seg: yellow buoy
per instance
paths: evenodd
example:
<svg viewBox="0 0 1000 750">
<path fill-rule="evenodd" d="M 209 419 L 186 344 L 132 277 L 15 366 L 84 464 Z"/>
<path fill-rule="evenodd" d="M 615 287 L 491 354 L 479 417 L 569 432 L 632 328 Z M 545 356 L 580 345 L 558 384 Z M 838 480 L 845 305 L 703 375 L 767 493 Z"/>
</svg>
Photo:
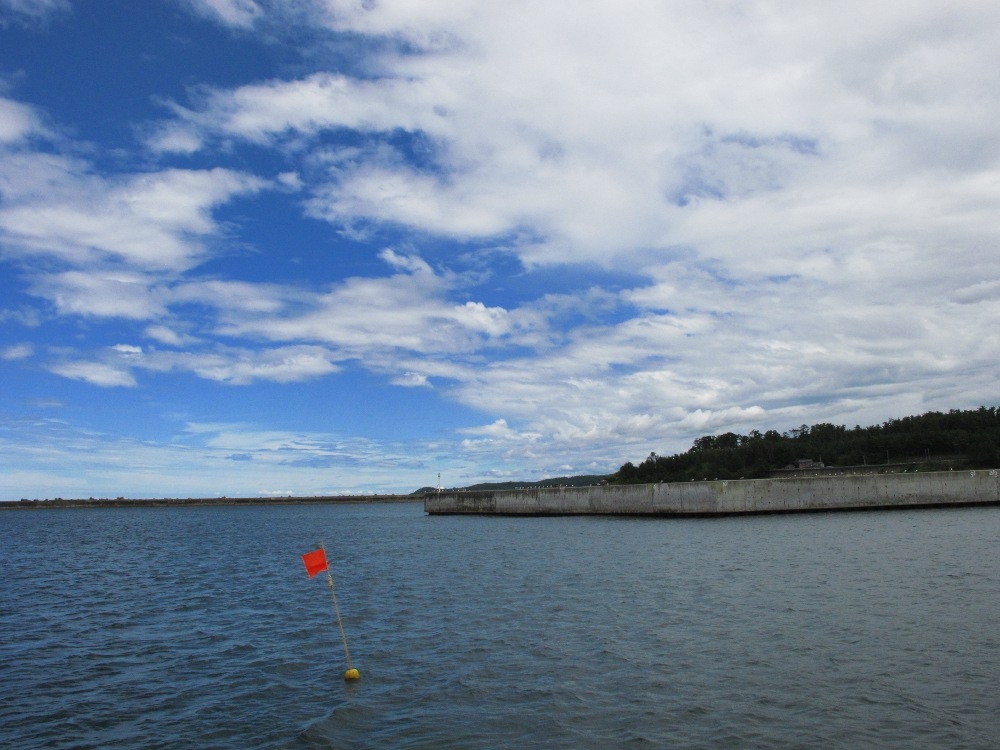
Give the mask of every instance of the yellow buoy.
<svg viewBox="0 0 1000 750">
<path fill-rule="evenodd" d="M 346 671 L 344 675 L 344 679 L 348 681 L 356 680 L 360 679 L 360 672 L 355 668 L 351 668 Z"/>
</svg>

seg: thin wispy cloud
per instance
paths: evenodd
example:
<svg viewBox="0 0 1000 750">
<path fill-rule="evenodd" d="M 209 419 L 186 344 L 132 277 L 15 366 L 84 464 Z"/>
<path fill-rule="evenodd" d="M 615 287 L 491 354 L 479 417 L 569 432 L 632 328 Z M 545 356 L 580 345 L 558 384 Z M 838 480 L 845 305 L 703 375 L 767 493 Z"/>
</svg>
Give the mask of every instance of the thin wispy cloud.
<svg viewBox="0 0 1000 750">
<path fill-rule="evenodd" d="M 71 0 L 0 0 L 0 27 L 15 24 L 34 26 L 45 24 L 52 19 L 67 15 L 71 12 L 72 7 Z"/>
</svg>

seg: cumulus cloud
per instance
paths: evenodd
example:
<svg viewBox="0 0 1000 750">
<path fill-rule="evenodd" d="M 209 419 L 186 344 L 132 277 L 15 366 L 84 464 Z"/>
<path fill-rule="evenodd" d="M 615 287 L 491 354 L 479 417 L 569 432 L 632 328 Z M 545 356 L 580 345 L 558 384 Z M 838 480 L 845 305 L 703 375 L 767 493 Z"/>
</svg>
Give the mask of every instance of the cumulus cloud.
<svg viewBox="0 0 1000 750">
<path fill-rule="evenodd" d="M 326 180 L 312 181 L 309 212 L 344 227 L 372 219 L 459 239 L 524 236 L 506 246 L 530 266 L 586 260 L 609 266 L 634 263 L 654 274 L 663 255 L 694 247 L 696 258 L 743 284 L 774 274 L 829 279 L 838 274 L 880 275 L 877 286 L 918 282 L 938 296 L 955 281 L 956 269 L 976 262 L 984 207 L 995 205 L 999 149 L 992 126 L 999 112 L 997 68 L 989 63 L 998 11 L 982 4 L 925 3 L 891 10 L 858 3 L 833 8 L 727 4 L 614 6 L 596 2 L 566 13 L 538 6 L 459 4 L 443 12 L 437 6 L 327 2 L 324 19 L 335 30 L 405 40 L 418 54 L 383 54 L 381 76 L 366 80 L 327 72 L 209 92 L 193 109 L 178 109 L 187 128 L 266 145 L 347 127 L 382 144 L 358 151 Z M 430 165 L 415 165 L 385 147 L 380 135 L 399 131 L 427 140 Z M 879 256 L 877 247 L 901 248 Z"/>
<path fill-rule="evenodd" d="M 75 315 L 86 317 L 116 317 L 141 320 L 156 318 L 164 314 L 162 291 L 155 288 L 155 279 L 141 274 L 126 272 L 104 272 L 96 271 L 69 271 L 61 273 L 39 275 L 32 289 L 33 293 L 52 302 L 60 314 Z"/>
<path fill-rule="evenodd" d="M 0 243 L 5 259 L 18 262 L 33 294 L 49 301 L 58 314 L 94 318 L 117 318 L 154 321 L 165 317 L 168 303 L 181 304 L 180 293 L 170 288 L 178 276 L 208 259 L 225 229 L 212 216 L 215 210 L 237 197 L 254 194 L 269 183 L 249 174 L 219 168 L 202 170 L 174 169 L 117 175 L 98 174 L 91 164 L 76 156 L 59 153 L 60 142 L 42 144 L 37 148 L 25 144 L 25 137 L 33 133 L 48 139 L 33 108 L 0 98 L 0 146 L 7 145 L 0 163 Z"/>
<path fill-rule="evenodd" d="M 19 254 L 46 254 L 77 265 L 90 265 L 103 261 L 125 263 L 136 268 L 174 272 L 187 269 L 205 257 L 204 240 L 220 231 L 211 214 L 212 209 L 234 197 L 260 190 L 266 183 L 258 178 L 220 168 L 208 170 L 169 169 L 156 173 L 134 175 L 118 180 L 95 176 L 80 162 L 38 153 L 10 158 L 0 170 L 0 192 L 6 204 L 0 209 L 0 240 Z"/>
<path fill-rule="evenodd" d="M 145 131 L 153 158 L 234 164 L 248 152 L 282 159 L 274 181 L 231 169 L 173 169 L 101 177 L 81 158 L 33 151 L 25 144 L 42 135 L 36 110 L 1 99 L 0 238 L 13 257 L 54 259 L 71 267 L 31 274 L 32 289 L 62 315 L 143 321 L 142 350 L 103 352 L 96 364 L 62 363 L 60 373 L 99 384 L 132 385 L 136 373 L 177 371 L 224 383 L 293 382 L 334 373 L 349 360 L 403 387 L 424 387 L 487 416 L 487 425 L 461 433 L 465 452 L 531 465 L 614 464 L 626 450 L 679 450 L 701 432 L 825 420 L 871 422 L 889 415 L 995 400 L 1000 263 L 995 212 L 1000 199 L 1000 72 L 993 60 L 1000 5 L 932 0 L 889 6 L 850 0 L 845 4 L 594 2 L 566 8 L 528 2 L 381 3 L 187 0 L 189 8 L 243 33 L 301 11 L 333 33 L 370 42 L 363 63 L 222 87 L 198 86 Z M 308 288 L 195 272 L 224 232 L 214 213 L 226 203 L 274 187 L 341 235 L 357 241 L 368 227 L 390 227 L 435 251 L 384 249 L 381 270 L 313 280 Z M 537 279 L 584 267 L 590 292 L 548 293 Z M 509 297 L 493 293 L 490 260 L 501 255 L 525 275 L 496 282 L 525 286 Z"/>
<path fill-rule="evenodd" d="M 366 358 L 380 350 L 406 350 L 427 355 L 473 351 L 503 337 L 513 329 L 505 309 L 476 302 L 454 303 L 445 297 L 452 282 L 447 276 L 434 273 L 425 261 L 388 250 L 382 253 L 382 259 L 399 272 L 388 277 L 374 278 L 354 277 L 342 282 L 326 293 L 310 296 L 297 294 L 297 309 L 282 310 L 280 314 L 248 316 L 232 306 L 222 314 L 219 331 L 230 336 L 258 336 L 274 341 L 307 340 L 336 346 L 348 357 Z"/>
</svg>

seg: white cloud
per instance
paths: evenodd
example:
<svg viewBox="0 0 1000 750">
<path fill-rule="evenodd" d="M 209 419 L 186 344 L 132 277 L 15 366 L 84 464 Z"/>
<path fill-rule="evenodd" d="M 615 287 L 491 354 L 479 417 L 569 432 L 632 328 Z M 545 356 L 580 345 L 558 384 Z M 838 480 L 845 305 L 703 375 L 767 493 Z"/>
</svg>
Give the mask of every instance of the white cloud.
<svg viewBox="0 0 1000 750">
<path fill-rule="evenodd" d="M 33 294 L 51 300 L 60 314 L 90 317 L 114 317 L 143 320 L 157 318 L 165 313 L 162 291 L 155 288 L 155 279 L 135 273 L 124 272 L 78 271 L 68 271 L 60 274 L 40 275 L 32 287 Z"/>
<path fill-rule="evenodd" d="M 41 317 L 39 313 L 36 309 L 28 307 L 24 307 L 16 310 L 4 309 L 0 309 L 0 322 L 5 323 L 13 322 L 31 328 L 37 328 L 41 323 Z"/>
<path fill-rule="evenodd" d="M 180 271 L 191 267 L 205 257 L 204 240 L 220 232 L 211 215 L 211 210 L 237 196 L 258 191 L 264 187 L 264 180 L 220 168 L 205 171 L 172 169 L 157 173 L 133 175 L 119 181 L 89 175 L 86 165 L 41 153 L 10 158 L 0 170 L 0 189 L 7 204 L 0 211 L 0 239 L 20 253 L 51 255 L 81 266 L 103 261 L 122 262 L 138 268 L 160 271 Z"/>
<path fill-rule="evenodd" d="M 50 368 L 52 372 L 60 376 L 76 380 L 80 380 L 99 387 L 133 387 L 138 385 L 131 373 L 127 370 L 112 364 L 97 362 L 76 361 L 57 364 Z"/>
<path fill-rule="evenodd" d="M 473 456 L 488 456 L 508 462 L 528 461 L 530 464 L 536 462 L 544 450 L 539 444 L 551 437 L 545 433 L 517 430 L 510 427 L 505 419 L 499 419 L 491 424 L 464 429 L 459 432 L 475 436 L 461 440 L 461 446 L 464 453 Z"/>
<path fill-rule="evenodd" d="M 285 172 L 277 175 L 276 179 L 279 184 L 292 191 L 296 191 L 301 190 L 304 184 L 300 176 L 295 172 Z"/>
<path fill-rule="evenodd" d="M 680 421 L 679 426 L 700 432 L 710 432 L 716 428 L 736 423 L 757 423 L 765 414 L 764 410 L 758 406 L 746 408 L 734 407 L 716 411 L 698 409 L 688 414 Z"/>
<path fill-rule="evenodd" d="M 803 256 L 827 246 L 848 257 L 900 230 L 934 253 L 965 232 L 959 219 L 941 233 L 940 217 L 951 208 L 960 215 L 994 203 L 999 149 L 994 133 L 1000 77 L 990 60 L 999 11 L 986 5 L 927 2 L 892 9 L 854 2 L 840 7 L 640 3 L 626 9 L 600 2 L 579 6 L 568 19 L 563 9 L 526 4 L 392 5 L 327 2 L 327 22 L 339 30 L 404 39 L 423 53 L 381 57 L 383 76 L 367 81 L 321 72 L 290 81 L 273 81 L 211 92 L 201 108 L 184 116 L 202 130 L 262 143 L 344 127 L 370 134 L 400 130 L 425 135 L 433 145 L 434 170 L 418 170 L 384 148 L 364 151 L 337 169 L 336 178 L 314 188 L 311 213 L 347 227 L 360 219 L 376 219 L 463 239 L 524 232 L 531 240 L 513 248 L 528 265 L 588 260 L 609 265 L 633 262 L 639 254 L 689 246 L 744 277 L 752 265 L 766 273 L 803 272 Z M 952 171 L 944 191 L 940 169 Z"/>
<path fill-rule="evenodd" d="M 6 347 L 0 351 L 0 359 L 8 361 L 12 361 L 24 359 L 31 357 L 34 353 L 34 346 L 29 343 L 22 343 Z"/>
<path fill-rule="evenodd" d="M 55 363 L 48 368 L 56 374 L 102 386 L 136 386 L 135 370 L 144 370 L 155 373 L 176 372 L 190 372 L 204 379 L 230 385 L 243 386 L 262 381 L 281 383 L 301 382 L 332 374 L 341 369 L 332 360 L 330 353 L 321 347 L 302 345 L 258 350 L 243 348 L 216 346 L 211 350 L 187 352 L 148 349 L 128 344 L 117 344 L 101 353 L 98 359 L 87 361 L 80 359 Z"/>
<path fill-rule="evenodd" d="M 57 399 L 34 399 L 29 403 L 37 408 L 44 409 L 58 409 L 65 408 L 66 403 Z"/>
<path fill-rule="evenodd" d="M 432 483 L 433 475 L 424 462 L 424 446 L 404 446 L 329 433 L 277 431 L 249 423 L 183 423 L 175 426 L 170 440 L 136 439 L 74 427 L 66 419 L 32 419 L 9 425 L 12 429 L 0 432 L 0 451 L 16 469 L 0 473 L 0 497 L 149 497 L 154 487 L 157 495 L 168 497 L 250 497 L 271 494 L 267 488 L 285 487 L 288 494 L 307 495 L 358 494 L 387 489 L 387 476 L 392 476 L 404 487 L 414 488 Z"/>
<path fill-rule="evenodd" d="M 321 347 L 301 345 L 258 350 L 217 347 L 212 351 L 198 352 L 147 352 L 137 365 L 153 371 L 165 372 L 173 370 L 191 372 L 202 378 L 231 385 L 246 385 L 259 381 L 290 383 L 314 379 L 337 372 L 339 368 L 332 360 L 330 353 Z"/>
<path fill-rule="evenodd" d="M 392 384 L 404 387 L 432 387 L 427 375 L 422 373 L 408 371 L 397 377 L 391 380 Z"/>
<path fill-rule="evenodd" d="M 273 315 L 245 315 L 234 307 L 223 313 L 219 331 L 228 336 L 261 336 L 274 341 L 304 340 L 337 346 L 345 357 L 369 358 L 378 351 L 407 350 L 427 355 L 472 351 L 490 342 L 497 341 L 514 329 L 505 310 L 475 302 L 457 304 L 443 299 L 452 281 L 436 274 L 419 258 L 401 255 L 390 250 L 382 253 L 383 260 L 401 272 L 385 278 L 350 278 L 323 295 L 308 296 L 300 293 L 296 299 L 300 308 Z M 242 301 L 249 295 L 240 295 Z"/>
<path fill-rule="evenodd" d="M 0 0 L 0 27 L 7 24 L 9 20 L 14 20 L 29 24 L 44 23 L 52 19 L 70 12 L 72 6 L 69 0 Z"/>
<path fill-rule="evenodd" d="M 260 5 L 253 0 L 185 0 L 186 4 L 195 12 L 206 17 L 226 25 L 243 29 L 252 27 L 255 21 L 261 17 L 262 13 Z"/>
<path fill-rule="evenodd" d="M 989 363 L 1000 354 L 1000 338 L 990 329 L 997 302 L 967 320 L 968 327 L 959 338 L 947 322 L 955 316 L 955 305 L 928 309 L 925 300 L 864 301 L 860 291 L 857 305 L 838 310 L 812 292 L 817 283 L 775 282 L 763 300 L 754 289 L 727 288 L 719 283 L 714 300 L 722 309 L 692 310 L 688 303 L 704 295 L 685 288 L 688 278 L 681 273 L 670 283 L 625 293 L 627 297 L 655 307 L 674 308 L 676 312 L 649 312 L 617 324 L 580 327 L 570 333 L 566 344 L 535 351 L 530 355 L 479 366 L 472 363 L 451 375 L 453 398 L 482 412 L 508 415 L 492 436 L 466 442 L 467 447 L 497 446 L 504 430 L 510 436 L 503 441 L 530 463 L 540 444 L 546 456 L 573 456 L 575 460 L 620 461 L 646 451 L 670 452 L 687 449 L 692 438 L 701 434 L 824 421 L 870 424 L 892 414 L 918 413 L 946 394 L 963 404 L 992 403 L 996 368 Z M 957 377 L 968 385 L 964 395 L 949 386 Z M 827 313 L 822 321 L 812 314 L 817 304 Z M 544 437 L 518 443 L 519 434 Z"/>
<path fill-rule="evenodd" d="M 146 144 L 154 153 L 171 154 L 192 154 L 201 149 L 203 145 L 201 137 L 194 129 L 181 125 L 171 124 L 153 130 L 146 139 Z"/>
<path fill-rule="evenodd" d="M 478 435 L 488 437 L 510 437 L 515 434 L 508 425 L 506 419 L 498 419 L 491 424 L 463 429 L 461 432 L 468 434 Z"/>
<path fill-rule="evenodd" d="M 1000 5 L 926 0 L 903 4 L 728 3 L 586 2 L 567 8 L 528 2 L 391 3 L 330 0 L 308 4 L 336 32 L 378 40 L 358 66 L 365 76 L 323 70 L 224 88 L 196 87 L 168 122 L 148 125 L 148 144 L 156 157 L 233 164 L 269 149 L 282 160 L 275 182 L 237 171 L 180 169 L 106 177 L 80 158 L 29 151 L 32 138 L 45 137 L 37 109 L 0 98 L 0 237 L 9 256 L 68 264 L 31 273 L 32 290 L 61 314 L 142 321 L 148 341 L 58 365 L 60 374 L 104 385 L 132 385 L 143 372 L 189 372 L 220 383 L 295 382 L 334 373 L 348 359 L 404 387 L 427 387 L 485 415 L 486 426 L 461 433 L 465 454 L 501 473 L 514 466 L 604 465 L 685 446 L 697 434 L 807 421 L 870 422 L 894 415 L 995 400 L 1000 277 L 996 207 L 1000 202 L 1000 71 L 994 63 Z M 269 187 L 355 241 L 373 224 L 391 224 L 433 252 L 382 250 L 386 273 L 312 279 L 308 289 L 193 273 L 225 234 L 214 214 L 222 205 Z M 583 294 L 506 297 L 467 269 L 489 269 L 483 246 L 516 256 L 528 272 L 578 263 L 630 274 Z M 265 29 L 268 22 L 306 12 L 302 3 L 189 0 L 195 11 L 236 29 Z"/>
<path fill-rule="evenodd" d="M 0 146 L 11 145 L 31 134 L 43 131 L 37 114 L 31 107 L 12 100 L 0 97 Z"/>
<path fill-rule="evenodd" d="M 254 317 L 265 314 L 276 314 L 292 303 L 300 296 L 305 296 L 298 290 L 291 287 L 283 288 L 276 285 L 236 281 L 213 280 L 209 281 L 195 281 L 179 284 L 171 291 L 171 299 L 173 303 L 195 303 L 209 307 L 215 307 L 230 313 L 248 314 Z"/>
<path fill-rule="evenodd" d="M 159 343 L 174 347 L 181 347 L 196 344 L 199 340 L 195 337 L 177 331 L 166 325 L 151 325 L 145 329 L 144 334 L 149 338 Z"/>
<path fill-rule="evenodd" d="M 182 119 L 173 127 L 198 127 L 207 132 L 239 137 L 257 143 L 269 143 L 287 134 L 302 133 L 310 135 L 336 127 L 346 127 L 367 131 L 389 130 L 398 127 L 414 130 L 441 127 L 445 120 L 426 105 L 426 100 L 436 98 L 419 82 L 405 83 L 391 80 L 358 81 L 342 75 L 318 72 L 296 81 L 275 81 L 247 85 L 231 91 L 215 90 L 208 91 L 203 105 L 197 112 L 174 105 L 174 110 Z M 400 108 L 401 99 L 410 110 Z"/>
</svg>

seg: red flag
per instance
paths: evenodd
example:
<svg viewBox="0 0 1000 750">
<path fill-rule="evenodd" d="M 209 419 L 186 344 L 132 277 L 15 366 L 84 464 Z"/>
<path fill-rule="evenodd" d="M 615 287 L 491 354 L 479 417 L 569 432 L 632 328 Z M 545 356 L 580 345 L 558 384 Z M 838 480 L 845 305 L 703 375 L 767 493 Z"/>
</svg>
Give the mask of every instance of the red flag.
<svg viewBox="0 0 1000 750">
<path fill-rule="evenodd" d="M 328 565 L 325 552 L 322 548 L 302 555 L 302 557 L 310 580 L 316 574 L 328 570 Z"/>
</svg>

